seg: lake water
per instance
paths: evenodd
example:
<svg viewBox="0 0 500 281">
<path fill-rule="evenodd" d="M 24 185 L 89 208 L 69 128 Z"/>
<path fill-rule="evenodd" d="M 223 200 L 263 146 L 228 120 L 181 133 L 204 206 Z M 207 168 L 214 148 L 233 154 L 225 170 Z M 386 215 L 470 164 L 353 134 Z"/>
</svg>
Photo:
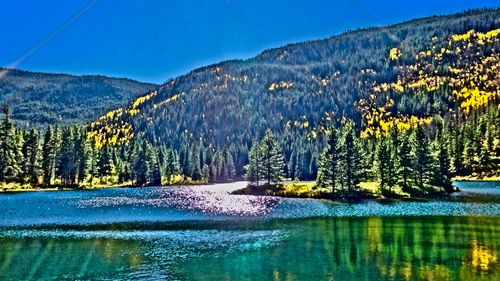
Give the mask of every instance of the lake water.
<svg viewBox="0 0 500 281">
<path fill-rule="evenodd" d="M 212 186 L 102 189 L 90 191 L 42 192 L 0 194 L 0 280 L 198 280 L 500 280 L 500 184 L 493 182 L 461 182 L 456 184 L 464 191 L 447 200 L 432 200 L 425 202 L 387 202 L 369 201 L 353 204 L 317 200 L 231 195 L 226 192 L 241 186 L 245 183 Z"/>
</svg>

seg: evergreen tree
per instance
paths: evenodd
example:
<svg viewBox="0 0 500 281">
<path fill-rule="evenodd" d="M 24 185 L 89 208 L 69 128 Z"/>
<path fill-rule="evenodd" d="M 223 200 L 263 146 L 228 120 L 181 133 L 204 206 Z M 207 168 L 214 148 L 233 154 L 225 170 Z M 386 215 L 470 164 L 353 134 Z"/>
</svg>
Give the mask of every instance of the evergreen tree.
<svg viewBox="0 0 500 281">
<path fill-rule="evenodd" d="M 88 171 L 90 156 L 89 148 L 87 142 L 86 132 L 83 130 L 79 130 L 81 131 L 76 131 L 75 142 L 75 152 L 76 156 L 75 156 L 77 164 L 77 178 L 79 183 L 83 183 L 88 175 Z"/>
<path fill-rule="evenodd" d="M 56 147 L 54 146 L 56 145 L 54 133 L 52 127 L 48 126 L 45 133 L 44 138 L 42 150 L 42 161 L 43 179 L 43 183 L 45 186 L 49 186 L 52 184 L 52 180 L 55 174 Z"/>
<path fill-rule="evenodd" d="M 191 156 L 190 164 L 191 168 L 190 177 L 191 175 L 192 180 L 197 181 L 201 180 L 202 175 L 201 174 L 200 157 L 200 153 L 198 147 L 195 145 L 193 145 L 191 151 L 189 155 Z"/>
<path fill-rule="evenodd" d="M 206 164 L 204 164 L 202 170 L 202 180 L 208 183 L 209 181 L 210 183 L 210 169 L 208 165 Z"/>
<path fill-rule="evenodd" d="M 326 146 L 321 155 L 319 166 L 318 186 L 326 187 L 331 189 L 331 193 L 335 194 L 336 189 L 339 165 L 340 147 L 337 130 L 333 126 L 328 129 L 327 137 Z"/>
<path fill-rule="evenodd" d="M 24 143 L 23 152 L 25 161 L 24 178 L 33 186 L 37 186 L 39 178 L 40 171 L 39 154 L 39 138 L 37 130 L 32 129 L 27 136 Z"/>
<path fill-rule="evenodd" d="M 343 159 L 342 163 L 344 167 L 342 170 L 344 174 L 343 178 L 344 180 L 346 189 L 350 193 L 354 192 L 358 187 L 360 181 L 359 177 L 360 171 L 360 154 L 358 150 L 359 148 L 355 134 L 352 122 L 346 122 L 343 127 L 343 154 L 342 152 Z"/>
<path fill-rule="evenodd" d="M 148 145 L 147 156 L 148 160 L 148 164 L 150 168 L 149 180 L 149 184 L 155 186 L 159 186 L 162 184 L 161 179 L 161 172 L 160 163 L 158 158 L 158 154 L 155 150 L 151 145 Z"/>
<path fill-rule="evenodd" d="M 148 146 L 146 142 L 143 142 L 141 146 L 137 149 L 137 155 L 134 160 L 135 160 L 134 166 L 133 168 L 135 175 L 135 185 L 139 186 L 143 186 L 147 185 L 150 172 L 150 167 L 149 167 L 147 151 L 148 151 Z"/>
<path fill-rule="evenodd" d="M 418 125 L 415 131 L 414 138 L 413 148 L 415 157 L 414 162 L 414 168 L 416 179 L 416 183 L 418 188 L 422 191 L 424 190 L 424 184 L 429 183 L 430 177 L 431 179 L 432 159 L 429 149 L 429 143 L 428 139 L 425 134 L 424 128 L 420 125 Z"/>
<path fill-rule="evenodd" d="M 75 147 L 73 135 L 73 131 L 71 128 L 67 128 L 62 131 L 61 145 L 60 152 L 58 158 L 57 169 L 57 173 L 60 177 L 63 185 L 66 186 L 75 184 L 76 173 L 77 167 L 74 150 Z"/>
<path fill-rule="evenodd" d="M 408 135 L 405 135 L 401 141 L 399 152 L 400 158 L 400 164 L 399 183 L 401 186 L 403 191 L 409 192 L 411 187 L 411 181 L 413 173 L 413 166 L 414 160 Z"/>
<path fill-rule="evenodd" d="M 171 184 L 172 179 L 176 172 L 177 171 L 175 163 L 176 162 L 175 155 L 175 154 L 172 148 L 166 150 L 166 157 L 165 170 L 165 174 L 167 182 L 167 184 Z"/>
<path fill-rule="evenodd" d="M 261 142 L 262 160 L 262 169 L 260 177 L 267 182 L 268 185 L 279 182 L 283 179 L 284 169 L 284 159 L 279 142 L 278 141 L 270 129 L 268 129 L 265 134 Z"/>
<path fill-rule="evenodd" d="M 260 143 L 256 140 L 255 139 L 249 153 L 249 162 L 247 166 L 246 167 L 246 178 L 249 182 L 254 183 L 258 185 L 260 184 L 260 175 L 262 172 L 263 155 L 261 149 Z"/>
<path fill-rule="evenodd" d="M 224 149 L 223 151 L 224 165 L 224 181 L 227 182 L 234 180 L 235 174 L 235 168 L 234 161 L 232 155 L 228 149 Z"/>
<path fill-rule="evenodd" d="M 18 160 L 15 156 L 19 155 L 18 150 L 18 145 L 16 142 L 16 133 L 12 122 L 10 118 L 10 109 L 7 107 L 3 108 L 4 118 L 0 128 L 0 181 L 11 182 L 16 180 L 21 170 Z"/>
<path fill-rule="evenodd" d="M 454 170 L 456 174 L 463 174 L 464 170 L 463 163 L 464 146 L 463 137 L 458 128 L 454 130 L 453 149 L 453 164 Z"/>
<path fill-rule="evenodd" d="M 389 172 L 388 172 L 391 168 L 391 155 L 389 146 L 390 146 L 388 139 L 382 139 L 379 144 L 377 151 L 378 175 L 380 183 L 380 187 L 382 191 L 388 190 L 390 193 L 392 190 L 391 180 L 389 178 Z"/>
<path fill-rule="evenodd" d="M 99 155 L 97 163 L 97 172 L 100 177 L 104 177 L 112 175 L 114 167 L 112 159 L 112 154 L 111 149 L 109 146 L 105 146 L 99 151 Z"/>
<path fill-rule="evenodd" d="M 387 164 L 387 184 L 391 187 L 396 186 L 398 182 L 400 169 L 400 161 L 401 163 L 399 147 L 400 149 L 400 141 L 399 136 L 400 134 L 397 126 L 393 126 L 390 130 L 388 146 L 387 146 L 389 153 L 389 161 Z"/>
<path fill-rule="evenodd" d="M 453 190 L 451 182 L 450 161 L 448 150 L 449 152 L 448 145 L 448 140 L 441 135 L 443 134 L 437 134 L 435 148 L 436 146 L 436 160 L 437 166 L 435 170 L 434 177 L 434 185 L 441 187 L 448 193 L 452 192 Z"/>
</svg>

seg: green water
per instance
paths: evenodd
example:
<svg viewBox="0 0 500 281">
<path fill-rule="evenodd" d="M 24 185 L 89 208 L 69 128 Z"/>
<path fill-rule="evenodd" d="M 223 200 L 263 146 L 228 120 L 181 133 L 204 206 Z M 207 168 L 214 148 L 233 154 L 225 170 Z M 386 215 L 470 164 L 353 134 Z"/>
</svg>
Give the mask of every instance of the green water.
<svg viewBox="0 0 500 281">
<path fill-rule="evenodd" d="M 324 201 L 236 196 L 220 193 L 202 193 L 192 189 L 175 192 L 158 189 L 36 194 L 36 198 L 23 194 L 0 197 L 0 280 L 260 280 L 500 280 L 500 205 L 497 200 L 498 185 L 477 187 L 482 197 L 481 203 L 470 203 L 470 192 L 466 203 L 456 200 L 449 201 L 380 203 L 366 202 L 355 205 L 334 203 Z M 433 210 L 437 215 L 413 216 L 411 210 Z M 469 214 L 452 215 L 458 208 L 465 209 Z M 11 220 L 6 215 L 20 215 L 27 219 Z M 246 211 L 237 215 L 228 214 L 237 211 L 243 205 Z M 492 194 L 491 202 L 484 201 L 484 194 Z M 382 212 L 385 216 L 373 216 L 372 211 Z M 356 216 L 338 215 L 356 211 Z M 187 197 L 197 199 L 186 203 Z"/>
</svg>

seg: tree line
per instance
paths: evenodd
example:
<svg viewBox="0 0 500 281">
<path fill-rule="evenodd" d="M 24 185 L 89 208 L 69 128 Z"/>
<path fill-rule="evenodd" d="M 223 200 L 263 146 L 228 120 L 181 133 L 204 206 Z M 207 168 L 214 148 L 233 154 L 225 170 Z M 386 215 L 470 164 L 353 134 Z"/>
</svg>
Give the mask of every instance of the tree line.
<svg viewBox="0 0 500 281">
<path fill-rule="evenodd" d="M 475 111 L 466 118 L 458 113 L 449 115 L 444 119 L 436 115 L 430 125 L 414 124 L 410 130 L 401 130 L 396 126 L 391 127 L 389 133 L 378 138 L 361 138 L 353 120 L 343 119 L 340 126 L 328 126 L 323 148 L 318 158 L 316 186 L 327 189 L 333 196 L 352 195 L 359 191 L 360 182 L 378 182 L 379 188 L 382 194 L 392 196 L 396 194 L 396 188 L 415 197 L 435 193 L 450 193 L 454 191 L 451 180 L 455 176 L 469 176 L 482 177 L 499 175 L 500 140 L 500 113 L 497 105 L 493 104 L 487 108 Z M 253 184 L 273 184 L 282 181 L 287 170 L 284 164 L 283 155 L 279 142 L 269 129 L 261 141 L 254 141 L 249 154 L 249 163 L 246 167 L 246 178 Z M 288 168 L 288 175 L 293 174 L 293 166 Z"/>
<path fill-rule="evenodd" d="M 95 144 L 88 137 L 88 129 L 83 126 L 73 126 L 63 127 L 50 125 L 44 130 L 22 130 L 15 127 L 11 119 L 9 107 L 4 107 L 3 116 L 0 126 L 0 182 L 9 183 L 27 184 L 34 187 L 49 187 L 53 186 L 70 187 L 78 187 L 107 184 L 127 184 L 135 186 L 157 185 L 179 183 L 191 183 L 226 182 L 234 180 L 236 176 L 232 154 L 226 149 L 217 149 L 196 144 L 184 146 L 179 150 L 174 149 L 167 145 L 156 146 L 146 141 L 132 141 L 122 146 L 107 146 L 97 149 Z"/>
<path fill-rule="evenodd" d="M 23 130 L 15 128 L 8 108 L 3 109 L 3 116 L 0 126 L 0 182 L 26 184 L 45 187 L 56 186 L 74 187 L 98 184 L 125 184 L 137 186 L 183 183 L 205 183 L 228 182 L 246 177 L 251 183 L 272 185 L 287 180 L 315 180 L 318 187 L 325 188 L 334 195 L 342 196 L 357 192 L 361 182 L 378 182 L 383 194 L 392 194 L 398 189 L 411 194 L 425 194 L 439 190 L 452 192 L 451 180 L 452 176 L 473 176 L 477 177 L 498 176 L 500 153 L 500 112 L 496 103 L 463 117 L 459 112 L 447 115 L 443 118 L 435 116 L 431 124 L 414 126 L 409 130 L 399 130 L 397 126 L 392 127 L 387 135 L 377 138 L 361 138 L 359 129 L 353 121 L 345 118 L 327 127 L 324 134 L 314 139 L 296 135 L 288 135 L 278 138 L 269 128 L 260 140 L 255 139 L 249 145 L 247 158 L 236 158 L 230 148 L 219 148 L 194 141 L 175 150 L 171 145 L 155 145 L 147 141 L 133 140 L 127 144 L 119 146 L 105 146 L 98 149 L 88 136 L 88 127 L 74 126 L 67 127 L 49 126 L 44 130 Z M 235 161 L 246 163 L 245 174 L 240 173 L 235 167 Z M 292 146 L 284 146 L 283 142 L 292 142 Z"/>
</svg>

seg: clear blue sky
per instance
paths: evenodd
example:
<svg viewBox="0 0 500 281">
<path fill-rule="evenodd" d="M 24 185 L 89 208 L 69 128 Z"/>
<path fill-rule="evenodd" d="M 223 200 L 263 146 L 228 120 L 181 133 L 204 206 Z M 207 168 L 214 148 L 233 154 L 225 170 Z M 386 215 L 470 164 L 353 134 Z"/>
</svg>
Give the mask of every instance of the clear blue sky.
<svg viewBox="0 0 500 281">
<path fill-rule="evenodd" d="M 299 41 L 324 38 L 350 29 L 391 24 L 414 18 L 439 14 L 448 14 L 472 8 L 500 6 L 499 1 L 482 0 L 472 1 L 468 0 L 378 1 L 344 0 L 338 1 L 300 0 L 197 0 L 99 0 L 85 10 L 90 0 L 12 1 L 0 0 L 0 65 L 35 71 L 81 74 L 100 74 L 159 83 L 198 67 L 231 58 L 249 58 L 268 48 Z M 80 12 L 79 18 L 73 16 Z"/>
</svg>

